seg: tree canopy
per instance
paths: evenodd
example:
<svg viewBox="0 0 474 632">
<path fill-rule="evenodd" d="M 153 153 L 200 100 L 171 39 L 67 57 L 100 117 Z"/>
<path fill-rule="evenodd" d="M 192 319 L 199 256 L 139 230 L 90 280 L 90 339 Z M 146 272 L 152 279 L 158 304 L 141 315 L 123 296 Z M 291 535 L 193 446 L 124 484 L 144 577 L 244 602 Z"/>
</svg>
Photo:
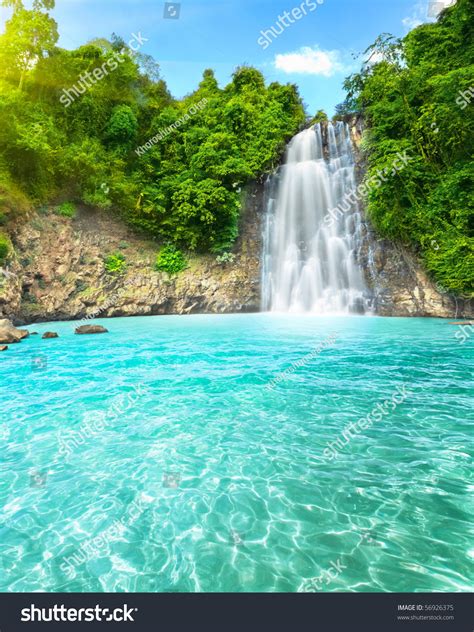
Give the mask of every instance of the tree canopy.
<svg viewBox="0 0 474 632">
<path fill-rule="evenodd" d="M 287 141 L 297 132 L 306 117 L 296 86 L 273 83 L 267 86 L 261 73 L 252 67 L 243 66 L 236 69 L 229 85 L 220 89 L 212 70 L 206 70 L 197 89 L 182 100 L 173 99 L 159 73 L 159 65 L 149 56 L 130 50 L 124 40 L 115 34 L 108 40 L 98 38 L 72 51 L 59 48 L 57 26 L 48 12 L 54 5 L 54 0 L 35 0 L 32 10 L 25 9 L 21 0 L 3 0 L 3 5 L 13 7 L 13 14 L 0 38 L 0 210 L 7 221 L 28 204 L 43 204 L 59 197 L 101 208 L 109 208 L 152 237 L 201 251 L 218 251 L 228 249 L 236 238 L 240 203 L 240 188 L 276 165 Z M 135 149 L 146 144 L 152 138 L 159 138 L 148 150 L 136 154 Z"/>
<path fill-rule="evenodd" d="M 409 244 L 419 252 L 428 270 L 440 285 L 448 291 L 469 297 L 473 295 L 474 271 L 473 145 L 474 131 L 473 103 L 474 95 L 474 0 L 459 0 L 456 4 L 443 11 L 436 23 L 422 25 L 414 29 L 401 41 L 387 34 L 380 36 L 366 52 L 369 59 L 360 72 L 349 77 L 344 84 L 349 95 L 342 109 L 363 112 L 368 126 L 364 141 L 368 162 L 367 179 L 393 164 L 398 152 L 407 152 L 411 159 L 407 166 L 372 189 L 368 201 L 368 213 L 378 231 L 389 238 Z"/>
</svg>

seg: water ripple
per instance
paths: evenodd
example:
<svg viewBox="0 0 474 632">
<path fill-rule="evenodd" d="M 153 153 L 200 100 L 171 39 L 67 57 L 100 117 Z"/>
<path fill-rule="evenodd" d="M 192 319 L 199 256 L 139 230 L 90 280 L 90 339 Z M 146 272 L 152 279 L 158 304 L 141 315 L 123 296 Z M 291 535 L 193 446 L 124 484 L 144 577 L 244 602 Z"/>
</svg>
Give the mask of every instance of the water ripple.
<svg viewBox="0 0 474 632">
<path fill-rule="evenodd" d="M 33 328 L 41 334 L 49 328 L 59 332 L 59 339 L 29 338 L 2 355 L 3 368 L 0 389 L 0 435 L 2 443 L 2 476 L 0 480 L 0 543 L 2 566 L 0 591 L 296 591 L 339 563 L 343 570 L 320 588 L 329 591 L 468 591 L 472 585 L 473 561 L 470 525 L 473 507 L 470 463 L 472 456 L 472 385 L 469 381 L 473 342 L 457 343 L 454 328 L 440 319 L 417 319 L 284 317 L 260 315 L 128 318 L 103 321 L 111 333 L 103 336 L 74 336 L 74 323 L 39 324 Z M 363 418 L 405 384 L 409 396 L 392 411 L 349 440 L 335 459 L 328 460 L 323 451 L 352 423 Z M 336 343 L 315 354 L 310 353 L 333 333 Z M 65 452 L 62 442 L 76 438 Z"/>
</svg>

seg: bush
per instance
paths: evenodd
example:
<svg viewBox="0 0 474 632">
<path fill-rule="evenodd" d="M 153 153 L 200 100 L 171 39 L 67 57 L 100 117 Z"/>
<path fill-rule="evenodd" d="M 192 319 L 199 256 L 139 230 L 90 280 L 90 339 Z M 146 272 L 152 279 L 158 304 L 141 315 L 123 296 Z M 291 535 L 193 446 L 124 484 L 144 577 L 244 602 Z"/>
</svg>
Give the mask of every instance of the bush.
<svg viewBox="0 0 474 632">
<path fill-rule="evenodd" d="M 75 205 L 71 202 L 64 202 L 55 209 L 56 213 L 59 215 L 66 217 L 72 218 L 74 217 L 76 213 L 76 209 Z"/>
<path fill-rule="evenodd" d="M 228 252 L 226 252 L 216 257 L 216 262 L 219 264 L 233 263 L 235 260 L 235 254 Z"/>
<path fill-rule="evenodd" d="M 114 253 L 107 256 L 104 262 L 105 268 L 108 274 L 121 274 L 125 271 L 126 267 L 126 263 L 125 256 L 121 253 Z"/>
<path fill-rule="evenodd" d="M 319 110 L 311 120 L 309 125 L 314 125 L 318 123 L 328 122 L 328 117 L 326 113 L 322 110 Z"/>
<path fill-rule="evenodd" d="M 115 107 L 108 123 L 105 135 L 107 140 L 114 145 L 120 145 L 126 147 L 130 146 L 134 142 L 138 128 L 138 122 L 135 114 L 131 107 L 127 105 L 120 105 Z"/>
<path fill-rule="evenodd" d="M 157 271 L 164 271 L 170 274 L 176 274 L 184 270 L 187 266 L 187 261 L 182 252 L 173 245 L 165 245 L 157 256 L 155 267 Z"/>
<path fill-rule="evenodd" d="M 0 263 L 4 263 L 9 253 L 10 249 L 10 244 L 9 240 L 7 236 L 1 233 L 0 234 Z"/>
<path fill-rule="evenodd" d="M 82 195 L 82 199 L 85 204 L 102 209 L 106 209 L 110 207 L 112 203 L 107 197 L 104 191 L 102 189 L 98 191 L 90 192 L 84 191 Z"/>
<path fill-rule="evenodd" d="M 3 216 L 2 224 L 5 224 L 12 219 L 24 217 L 31 208 L 31 203 L 25 194 L 15 185 L 2 174 L 0 169 L 0 212 Z"/>
</svg>

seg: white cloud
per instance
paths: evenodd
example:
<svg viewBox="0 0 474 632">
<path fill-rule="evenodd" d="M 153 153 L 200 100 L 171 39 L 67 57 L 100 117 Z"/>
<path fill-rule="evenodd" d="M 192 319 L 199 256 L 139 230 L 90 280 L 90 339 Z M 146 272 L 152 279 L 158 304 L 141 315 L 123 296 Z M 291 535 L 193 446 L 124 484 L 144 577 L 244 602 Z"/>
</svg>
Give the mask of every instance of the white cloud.
<svg viewBox="0 0 474 632">
<path fill-rule="evenodd" d="M 413 8 L 410 16 L 405 17 L 402 21 L 403 24 L 408 31 L 424 23 L 430 22 L 436 19 L 441 11 L 446 8 L 455 4 L 457 0 L 423 0 L 416 3 Z"/>
<path fill-rule="evenodd" d="M 402 20 L 403 25 L 405 26 L 407 30 L 411 30 L 415 28 L 423 23 L 423 21 L 418 18 L 416 14 L 411 16 L 407 17 Z"/>
<path fill-rule="evenodd" d="M 274 61 L 274 65 L 277 69 L 289 74 L 304 74 L 321 75 L 327 77 L 333 76 L 336 72 L 346 71 L 346 68 L 342 62 L 340 52 L 336 50 L 328 51 L 319 50 L 318 48 L 302 47 L 297 51 L 284 54 L 277 54 Z"/>
</svg>

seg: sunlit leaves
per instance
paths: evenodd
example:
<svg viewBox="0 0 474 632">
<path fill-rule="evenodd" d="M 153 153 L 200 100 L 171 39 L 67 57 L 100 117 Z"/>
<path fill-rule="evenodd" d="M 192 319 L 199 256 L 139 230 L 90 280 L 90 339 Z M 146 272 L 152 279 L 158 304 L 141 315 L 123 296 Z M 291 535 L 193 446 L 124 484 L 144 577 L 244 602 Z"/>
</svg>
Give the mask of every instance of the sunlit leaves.
<svg viewBox="0 0 474 632">
<path fill-rule="evenodd" d="M 362 109 L 370 128 L 365 137 L 364 148 L 367 154 L 369 177 L 390 168 L 394 155 L 400 149 L 407 149 L 413 158 L 404 169 L 371 189 L 368 200 L 368 213 L 381 234 L 408 244 L 419 252 L 428 270 L 441 285 L 454 293 L 471 296 L 473 291 L 474 261 L 473 147 L 474 119 L 471 89 L 474 85 L 472 0 L 458 0 L 456 5 L 444 11 L 437 23 L 423 25 L 411 31 L 401 43 L 384 35 L 367 51 L 377 63 L 365 65 L 361 72 L 348 78 L 345 83 L 350 104 Z"/>
</svg>

